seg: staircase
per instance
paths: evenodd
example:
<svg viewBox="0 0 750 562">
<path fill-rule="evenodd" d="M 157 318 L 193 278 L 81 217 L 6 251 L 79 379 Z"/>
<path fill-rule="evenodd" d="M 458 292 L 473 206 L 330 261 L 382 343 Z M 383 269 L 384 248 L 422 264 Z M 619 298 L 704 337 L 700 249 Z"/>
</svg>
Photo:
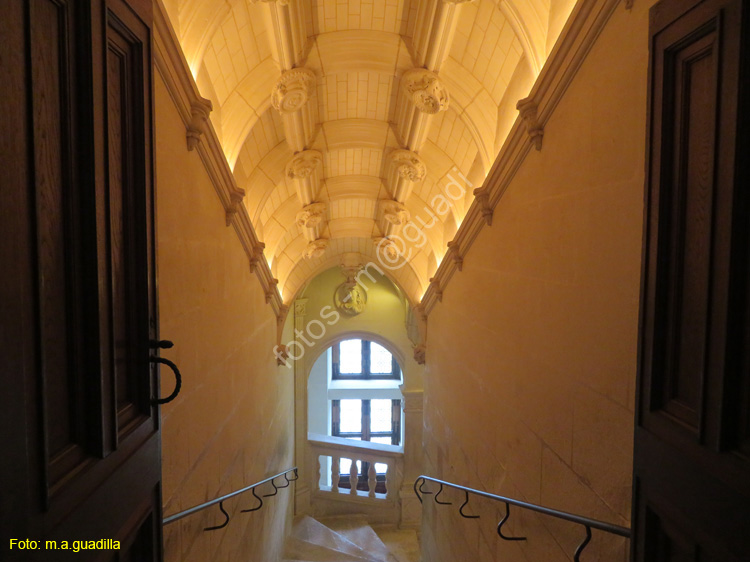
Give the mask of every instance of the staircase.
<svg viewBox="0 0 750 562">
<path fill-rule="evenodd" d="M 300 561 L 309 562 L 419 562 L 419 547 L 416 532 L 408 530 L 399 530 L 390 525 L 373 527 L 369 525 L 364 516 L 342 516 L 317 519 L 308 516 L 304 516 L 296 520 L 285 546 L 284 562 Z"/>
</svg>

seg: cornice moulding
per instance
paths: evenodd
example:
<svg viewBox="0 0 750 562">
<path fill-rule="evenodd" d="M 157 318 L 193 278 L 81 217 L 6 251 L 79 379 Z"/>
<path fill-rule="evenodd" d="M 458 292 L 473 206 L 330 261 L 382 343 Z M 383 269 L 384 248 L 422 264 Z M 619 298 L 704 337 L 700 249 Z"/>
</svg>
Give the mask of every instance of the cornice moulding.
<svg viewBox="0 0 750 562">
<path fill-rule="evenodd" d="M 582 0 L 577 3 L 527 98 L 519 101 L 519 110 L 524 110 L 526 115 L 519 114 L 482 186 L 474 191 L 475 197 L 453 241 L 461 250 L 461 262 L 454 259 L 443 259 L 421 301 L 426 317 L 441 299 L 452 277 L 459 268 L 482 228 L 491 221 L 492 213 L 533 146 L 540 146 L 544 127 L 567 90 L 592 47 L 617 7 L 621 4 L 621 0 Z M 534 119 L 530 132 L 529 125 L 530 116 Z"/>
<path fill-rule="evenodd" d="M 236 183 L 208 114 L 212 103 L 200 95 L 176 36 L 161 0 L 156 0 L 154 4 L 154 65 L 164 81 L 185 127 L 188 146 L 197 152 L 225 210 L 227 226 L 233 226 L 251 264 L 251 272 L 255 273 L 265 294 L 266 302 L 271 305 L 275 315 L 279 315 L 283 303 L 267 262 L 262 255 L 263 244 L 259 241 L 242 200 L 245 193 Z"/>
</svg>

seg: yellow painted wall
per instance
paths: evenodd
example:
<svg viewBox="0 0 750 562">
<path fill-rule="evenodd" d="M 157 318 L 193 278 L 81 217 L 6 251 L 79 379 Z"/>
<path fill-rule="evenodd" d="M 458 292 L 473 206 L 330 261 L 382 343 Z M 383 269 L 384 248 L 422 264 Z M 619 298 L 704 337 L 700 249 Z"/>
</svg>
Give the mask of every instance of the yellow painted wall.
<svg viewBox="0 0 750 562">
<path fill-rule="evenodd" d="M 485 227 L 465 258 L 463 272 L 456 274 L 444 291 L 444 299 L 429 315 L 425 388 L 425 461 L 428 473 L 474 487 L 629 526 L 642 224 L 646 117 L 648 1 L 636 1 L 631 12 L 619 5 L 545 128 L 543 150 L 531 151 L 495 210 L 492 227 Z M 503 506 L 473 499 L 465 511 L 483 515 L 479 520 L 460 519 L 456 508 L 464 498 L 444 492 L 444 499 L 454 499 L 453 508 L 426 503 L 422 537 L 427 561 L 524 561 L 565 562 L 585 534 L 581 527 L 514 509 L 507 532 L 528 537 L 528 542 L 500 542 L 495 529 Z M 626 561 L 629 544 L 624 538 L 605 539 L 597 532 L 583 560 Z"/>
<path fill-rule="evenodd" d="M 248 261 L 233 228 L 225 227 L 224 210 L 196 151 L 186 151 L 185 129 L 160 76 L 155 71 L 157 228 L 160 320 L 161 338 L 173 340 L 176 347 L 161 353 L 177 363 L 183 374 L 182 393 L 175 401 L 162 407 L 163 465 L 163 509 L 166 516 L 253 483 L 293 465 L 293 385 L 291 377 L 279 372 L 272 351 L 275 342 L 276 319 L 255 276 L 250 273 Z M 238 511 L 253 506 L 255 501 L 249 494 L 229 500 L 224 506 L 233 517 L 227 529 L 204 533 L 203 528 L 224 521 L 217 506 L 164 527 L 166 560 L 175 562 L 244 561 L 269 562 L 278 558 L 291 513 L 293 485 L 267 501 L 267 507 L 256 513 L 242 514 Z M 163 371 L 162 395 L 170 392 L 173 384 L 168 371 Z M 270 493 L 271 486 L 258 492 Z"/>
</svg>

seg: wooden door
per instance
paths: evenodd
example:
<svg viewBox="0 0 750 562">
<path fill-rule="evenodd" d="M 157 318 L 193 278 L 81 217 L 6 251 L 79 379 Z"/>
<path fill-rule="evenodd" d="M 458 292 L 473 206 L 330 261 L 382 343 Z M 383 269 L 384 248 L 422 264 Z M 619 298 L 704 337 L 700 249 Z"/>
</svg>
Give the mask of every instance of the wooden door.
<svg viewBox="0 0 750 562">
<path fill-rule="evenodd" d="M 161 561 L 160 441 L 158 407 L 151 402 L 157 386 L 156 368 L 150 361 L 150 342 L 157 339 L 156 290 L 153 219 L 150 0 L 10 0 L 3 2 L 0 23 L 0 112 L 3 122 L 0 138 L 0 293 L 1 297 L 0 460 L 0 560 Z"/>
<path fill-rule="evenodd" d="M 638 396 L 635 442 L 633 529 L 633 560 L 679 562 L 750 560 L 750 253 L 749 115 L 748 28 L 750 5 L 740 0 L 665 0 L 652 7 L 650 29 L 649 138 Z"/>
</svg>

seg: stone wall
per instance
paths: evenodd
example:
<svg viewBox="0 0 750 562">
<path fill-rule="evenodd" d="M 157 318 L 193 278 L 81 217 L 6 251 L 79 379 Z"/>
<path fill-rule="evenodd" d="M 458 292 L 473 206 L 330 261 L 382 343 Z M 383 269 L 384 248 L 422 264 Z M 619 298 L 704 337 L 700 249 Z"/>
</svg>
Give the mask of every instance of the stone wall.
<svg viewBox="0 0 750 562">
<path fill-rule="evenodd" d="M 197 153 L 186 149 L 185 130 L 161 77 L 155 72 L 157 230 L 160 321 L 161 337 L 175 342 L 174 348 L 161 353 L 176 362 L 183 374 L 182 392 L 175 401 L 162 407 L 163 469 L 163 499 L 165 516 L 254 483 L 293 465 L 293 377 L 279 370 L 272 352 L 275 343 L 276 319 L 255 276 L 251 274 L 247 258 L 233 228 L 225 226 L 224 210 Z M 223 522 L 218 505 L 167 526 L 163 529 L 166 561 L 236 560 L 266 562 L 279 559 L 287 526 L 290 522 L 293 486 L 268 501 L 260 512 L 244 514 L 238 512 L 255 504 L 251 494 L 232 499 L 224 504 L 232 517 L 228 528 L 205 533 L 202 528 Z M 163 395 L 171 392 L 173 381 L 168 372 L 163 372 Z M 259 492 L 270 493 L 271 486 Z"/>
<path fill-rule="evenodd" d="M 630 521 L 631 483 L 646 124 L 648 2 L 636 1 L 631 11 L 619 4 L 546 126 L 542 151 L 531 150 L 494 212 L 492 226 L 484 228 L 464 259 L 463 271 L 454 276 L 428 320 L 427 362 L 425 373 L 425 462 L 428 475 L 626 526 Z M 447 491 L 441 498 L 455 502 L 453 508 L 426 502 L 422 536 L 425 561 L 530 561 L 561 562 L 570 560 L 585 531 L 578 526 L 514 509 L 507 527 L 508 534 L 528 536 L 527 542 L 499 541 L 495 528 L 505 506 L 473 498 L 465 512 L 483 515 L 479 520 L 461 519 L 457 511 L 464 497 Z M 584 560 L 626 561 L 629 545 L 627 540 L 595 533 Z"/>
</svg>

